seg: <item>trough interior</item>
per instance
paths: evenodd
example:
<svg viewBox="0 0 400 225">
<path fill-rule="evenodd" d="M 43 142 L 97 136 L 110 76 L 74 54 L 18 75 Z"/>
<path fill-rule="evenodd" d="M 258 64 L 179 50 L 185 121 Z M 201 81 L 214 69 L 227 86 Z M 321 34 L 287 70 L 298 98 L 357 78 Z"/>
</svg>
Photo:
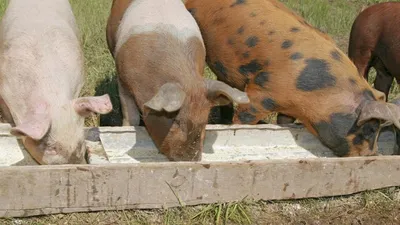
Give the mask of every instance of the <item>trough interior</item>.
<svg viewBox="0 0 400 225">
<path fill-rule="evenodd" d="M 205 141 L 202 156 L 202 162 L 220 162 L 248 160 L 300 159 L 305 158 L 332 157 L 336 157 L 331 150 L 321 144 L 319 140 L 310 133 L 301 125 L 294 125 L 282 126 L 270 124 L 264 124 L 262 125 L 207 125 Z M 89 164 L 123 163 L 168 162 L 168 159 L 158 151 L 144 127 L 94 127 L 86 129 L 87 138 L 87 160 Z M 12 166 L 37 165 L 24 148 L 20 140 L 9 134 L 10 125 L 4 122 L 0 127 L 0 166 Z M 379 153 L 386 155 L 394 155 L 398 150 L 395 141 L 395 136 L 393 131 L 388 128 L 382 131 L 378 141 Z"/>
</svg>

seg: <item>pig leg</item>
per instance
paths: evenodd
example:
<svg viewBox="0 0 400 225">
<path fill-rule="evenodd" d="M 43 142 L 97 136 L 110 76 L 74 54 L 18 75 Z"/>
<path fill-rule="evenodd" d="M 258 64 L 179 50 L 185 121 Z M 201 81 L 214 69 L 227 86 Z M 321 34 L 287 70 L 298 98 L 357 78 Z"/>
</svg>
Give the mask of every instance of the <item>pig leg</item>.
<svg viewBox="0 0 400 225">
<path fill-rule="evenodd" d="M 140 122 L 140 114 L 138 108 L 134 99 L 132 95 L 121 85 L 119 79 L 118 81 L 118 87 L 121 105 L 122 115 L 123 117 L 122 126 L 139 126 Z"/>
<path fill-rule="evenodd" d="M 376 66 L 375 68 L 377 72 L 376 78 L 374 82 L 374 88 L 384 93 L 386 97 L 386 100 L 388 100 L 388 97 L 391 86 L 393 82 L 394 78 L 387 70 L 383 65 L 378 65 L 380 66 Z"/>
<path fill-rule="evenodd" d="M 357 68 L 359 75 L 363 77 L 368 81 L 368 74 L 369 70 L 371 67 L 371 65 L 374 65 L 374 58 L 375 58 L 370 50 L 371 48 L 367 46 L 356 46 L 357 42 L 352 43 L 351 39 L 349 45 L 349 57 Z"/>
<path fill-rule="evenodd" d="M 220 119 L 219 123 L 222 124 L 231 124 L 232 122 L 234 111 L 233 105 L 231 102 L 230 104 L 222 106 L 220 106 Z"/>
<path fill-rule="evenodd" d="M 230 104 L 222 106 L 216 106 L 211 108 L 209 119 L 209 124 L 231 124 L 232 122 L 233 115 L 234 111 L 232 103 L 230 103 Z"/>
</svg>

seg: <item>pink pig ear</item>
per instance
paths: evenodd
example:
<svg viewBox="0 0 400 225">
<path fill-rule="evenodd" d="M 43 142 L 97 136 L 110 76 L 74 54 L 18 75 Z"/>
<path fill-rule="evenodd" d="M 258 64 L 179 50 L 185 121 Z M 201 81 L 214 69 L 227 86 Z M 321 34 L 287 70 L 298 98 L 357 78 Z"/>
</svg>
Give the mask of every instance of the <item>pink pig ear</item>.
<svg viewBox="0 0 400 225">
<path fill-rule="evenodd" d="M 28 114 L 24 119 L 22 123 L 15 127 L 11 128 L 10 133 L 15 136 L 19 137 L 23 136 L 27 136 L 35 140 L 39 140 L 43 138 L 45 136 L 49 129 L 51 124 L 50 116 L 48 114 L 47 108 L 46 104 L 38 104 L 32 113 Z"/>
<path fill-rule="evenodd" d="M 84 97 L 78 98 L 73 101 L 73 106 L 76 112 L 80 115 L 84 117 L 90 116 L 91 113 L 107 114 L 107 113 L 111 112 L 113 108 L 112 105 L 110 98 L 108 94 L 107 94 L 100 96 Z"/>
</svg>

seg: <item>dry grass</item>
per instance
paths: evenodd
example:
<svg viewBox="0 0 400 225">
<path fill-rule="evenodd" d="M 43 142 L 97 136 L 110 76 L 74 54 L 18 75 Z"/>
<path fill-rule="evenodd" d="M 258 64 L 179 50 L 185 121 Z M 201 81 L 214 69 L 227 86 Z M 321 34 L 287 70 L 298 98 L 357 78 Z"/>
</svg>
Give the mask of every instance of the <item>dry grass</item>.
<svg viewBox="0 0 400 225">
<path fill-rule="evenodd" d="M 363 225 L 380 224 L 400 224 L 400 188 L 388 188 L 383 190 L 371 191 L 367 191 L 362 193 L 349 196 L 315 199 L 308 199 L 292 201 L 266 201 L 252 202 L 244 201 L 239 203 L 223 204 L 214 204 L 202 206 L 188 207 L 181 207 L 162 210 L 138 210 L 118 211 L 83 213 L 63 214 L 21 219 L 0 219 L 0 224 L 9 225 L 35 225 L 44 224 L 49 225 L 55 224 L 59 225 L 70 224 L 90 225 L 94 224 L 99 225 L 124 224 L 128 225 L 135 224 L 169 224 L 173 225 L 188 224 L 261 224 L 317 225 L 334 224 L 340 225 L 345 224 Z"/>
<path fill-rule="evenodd" d="M 216 204 L 192 207 L 183 207 L 161 210 L 139 210 L 86 213 L 79 213 L 63 215 L 54 215 L 22 219 L 0 219 L 0 224 L 95 224 L 99 225 L 112 224 L 245 224 L 250 222 L 253 224 L 400 224 L 399 218 L 400 188 L 389 188 L 382 190 L 361 193 L 345 197 L 340 197 L 320 199 L 310 199 L 294 201 L 245 202 L 226 204 Z M 119 105 L 115 80 L 115 72 L 114 63 L 108 51 L 105 39 L 105 27 L 111 0 L 70 0 L 82 34 L 82 41 L 85 54 L 87 77 L 86 83 L 82 91 L 82 95 L 100 95 L 107 92 L 111 95 L 115 109 L 112 115 L 103 118 L 103 124 L 119 122 Z M 347 53 L 347 43 L 351 25 L 358 12 L 366 5 L 384 1 L 378 0 L 282 0 L 285 4 L 294 9 L 307 19 L 310 23 L 333 36 L 343 51 Z M 98 118 L 94 117 L 87 120 L 87 125 L 98 125 Z M 0 18 L 6 6 L 5 0 L 0 0 Z M 208 77 L 216 77 L 207 67 L 204 74 Z M 399 92 L 397 87 L 392 90 L 391 96 Z M 267 120 L 274 120 L 273 115 Z"/>
</svg>

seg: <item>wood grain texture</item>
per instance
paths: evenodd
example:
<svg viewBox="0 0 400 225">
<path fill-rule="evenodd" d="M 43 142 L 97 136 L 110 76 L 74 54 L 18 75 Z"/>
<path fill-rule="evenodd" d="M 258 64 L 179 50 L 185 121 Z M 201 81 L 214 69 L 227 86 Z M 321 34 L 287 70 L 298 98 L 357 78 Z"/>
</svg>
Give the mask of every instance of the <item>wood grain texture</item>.
<svg viewBox="0 0 400 225">
<path fill-rule="evenodd" d="M 179 206 L 179 200 L 185 205 L 194 205 L 206 203 L 240 201 L 245 197 L 256 200 L 298 199 L 303 198 L 342 195 L 350 194 L 362 191 L 394 186 L 400 186 L 400 156 L 380 156 L 378 157 L 332 158 L 249 161 L 197 163 L 183 162 L 120 164 L 87 165 L 75 166 L 71 165 L 55 166 L 24 166 L 0 167 L 0 217 L 20 217 L 58 213 L 80 212 L 106 210 L 145 208 L 155 208 Z"/>
</svg>

